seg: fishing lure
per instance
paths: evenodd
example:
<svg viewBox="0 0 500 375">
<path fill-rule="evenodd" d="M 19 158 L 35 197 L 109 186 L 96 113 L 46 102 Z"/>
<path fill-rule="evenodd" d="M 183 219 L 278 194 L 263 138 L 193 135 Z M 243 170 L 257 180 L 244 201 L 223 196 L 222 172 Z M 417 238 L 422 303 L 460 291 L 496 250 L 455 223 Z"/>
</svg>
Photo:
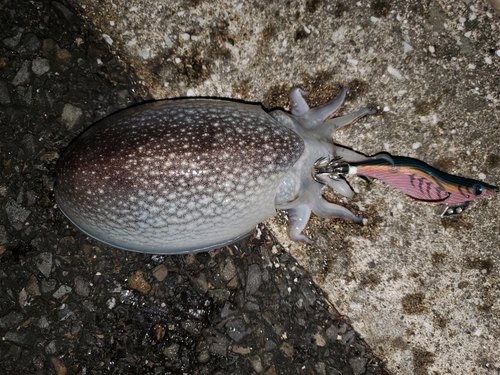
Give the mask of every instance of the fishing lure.
<svg viewBox="0 0 500 375">
<path fill-rule="evenodd" d="M 359 162 L 345 162 L 340 159 L 329 160 L 324 158 L 318 159 L 313 168 L 313 177 L 318 181 L 324 180 L 325 175 L 334 180 L 338 179 L 343 175 L 357 175 L 380 180 L 416 199 L 441 204 L 437 213 L 441 216 L 448 216 L 461 213 L 467 206 L 470 201 L 489 196 L 495 192 L 499 191 L 498 187 L 479 181 L 448 174 L 432 167 L 419 160 L 397 156 L 392 157 L 382 154 L 370 159 Z"/>
</svg>

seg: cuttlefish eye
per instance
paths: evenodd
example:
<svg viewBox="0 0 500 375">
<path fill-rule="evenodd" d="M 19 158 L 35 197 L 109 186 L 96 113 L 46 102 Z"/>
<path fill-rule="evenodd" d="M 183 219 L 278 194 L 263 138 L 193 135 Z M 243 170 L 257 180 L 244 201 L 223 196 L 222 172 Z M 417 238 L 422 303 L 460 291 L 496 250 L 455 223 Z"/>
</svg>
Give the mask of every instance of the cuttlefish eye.
<svg viewBox="0 0 500 375">
<path fill-rule="evenodd" d="M 479 185 L 476 185 L 473 187 L 475 196 L 478 196 L 482 194 L 483 190 L 483 186 Z"/>
</svg>

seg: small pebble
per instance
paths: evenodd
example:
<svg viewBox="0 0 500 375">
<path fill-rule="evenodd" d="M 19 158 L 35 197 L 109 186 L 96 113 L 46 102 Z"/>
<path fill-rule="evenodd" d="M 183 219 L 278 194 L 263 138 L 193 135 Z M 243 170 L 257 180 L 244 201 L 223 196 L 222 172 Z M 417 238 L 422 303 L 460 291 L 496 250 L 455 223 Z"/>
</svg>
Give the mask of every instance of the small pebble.
<svg viewBox="0 0 500 375">
<path fill-rule="evenodd" d="M 261 373 L 263 370 L 262 362 L 260 357 L 257 355 L 256 355 L 248 358 L 253 368 L 256 373 Z"/>
<path fill-rule="evenodd" d="M 367 359 L 365 358 L 359 357 L 361 358 L 353 358 L 349 359 L 349 363 L 351 366 L 354 375 L 361 375 L 366 373 L 366 369 Z"/>
<path fill-rule="evenodd" d="M 387 72 L 393 76 L 398 79 L 402 79 L 403 78 L 400 72 L 393 67 L 389 65 L 387 68 Z"/>
<path fill-rule="evenodd" d="M 163 350 L 163 354 L 166 355 L 164 356 L 170 359 L 174 359 L 177 358 L 180 347 L 178 344 L 175 343 L 167 347 Z"/>
<path fill-rule="evenodd" d="M 24 318 L 23 314 L 20 313 L 15 311 L 12 311 L 0 318 L 0 328 L 4 329 L 7 328 L 14 328 L 20 324 L 23 320 Z"/>
<path fill-rule="evenodd" d="M 67 129 L 71 130 L 80 119 L 82 117 L 83 113 L 82 109 L 79 108 L 68 103 L 63 107 L 61 118 L 62 123 L 67 127 Z"/>
<path fill-rule="evenodd" d="M 56 341 L 54 340 L 52 340 L 45 348 L 45 352 L 50 355 L 55 354 L 57 351 L 58 350 Z"/>
<path fill-rule="evenodd" d="M 221 276 L 227 281 L 231 280 L 235 275 L 236 273 L 236 268 L 232 259 L 232 257 L 227 257 L 224 261 L 223 266 L 222 264 Z"/>
<path fill-rule="evenodd" d="M 67 373 L 67 369 L 64 365 L 58 358 L 54 357 L 52 357 L 51 360 L 51 362 L 57 375 L 66 375 Z"/>
<path fill-rule="evenodd" d="M 227 344 L 225 343 L 212 343 L 209 348 L 210 353 L 212 353 L 219 356 L 226 357 L 227 355 Z"/>
<path fill-rule="evenodd" d="M 325 337 L 318 332 L 312 337 L 314 337 L 316 345 L 322 347 L 326 345 L 326 341 Z"/>
<path fill-rule="evenodd" d="M 44 162 L 52 161 L 56 161 L 60 156 L 58 152 L 56 151 L 48 151 L 40 156 L 39 160 L 43 161 Z"/>
<path fill-rule="evenodd" d="M 323 362 L 319 362 L 315 364 L 315 368 L 318 375 L 327 375 L 326 370 L 326 364 Z"/>
<path fill-rule="evenodd" d="M 49 293 L 56 289 L 55 288 L 57 284 L 56 280 L 52 279 L 44 279 L 41 281 L 41 285 L 42 293 Z"/>
<path fill-rule="evenodd" d="M 161 282 L 165 279 L 168 274 L 168 269 L 162 264 L 159 265 L 153 269 L 153 276 L 160 282 Z"/>
<path fill-rule="evenodd" d="M 26 331 L 19 331 L 15 330 L 17 331 L 9 331 L 4 335 L 4 339 L 11 342 L 21 345 L 25 345 L 31 341 L 31 335 Z"/>
<path fill-rule="evenodd" d="M 23 85 L 24 84 L 28 81 L 30 77 L 29 68 L 30 63 L 29 61 L 25 61 L 22 65 L 20 69 L 18 70 L 11 83 L 15 86 Z"/>
<path fill-rule="evenodd" d="M 268 339 L 265 344 L 265 350 L 268 351 L 274 350 L 277 346 L 275 342 L 272 340 Z"/>
<path fill-rule="evenodd" d="M 405 42 L 403 42 L 403 46 L 404 54 L 406 54 L 414 49 L 413 48 L 410 44 L 409 44 Z"/>
<path fill-rule="evenodd" d="M 116 305 L 116 298 L 113 297 L 111 298 L 106 301 L 106 306 L 107 304 L 108 309 L 112 310 Z"/>
<path fill-rule="evenodd" d="M 36 266 L 39 271 L 47 278 L 50 276 L 52 265 L 53 260 L 52 259 L 52 253 L 46 252 L 39 254 L 36 260 Z"/>
<path fill-rule="evenodd" d="M 44 315 L 42 315 L 39 319 L 37 325 L 39 328 L 44 329 L 48 328 L 50 325 L 50 324 L 46 316 Z"/>
<path fill-rule="evenodd" d="M 280 345 L 280 350 L 282 351 L 284 355 L 290 358 L 293 358 L 294 354 L 294 349 L 292 345 L 291 345 L 287 342 L 283 342 L 281 346 Z"/>
<path fill-rule="evenodd" d="M 113 41 L 111 37 L 107 34 L 102 34 L 102 37 L 107 44 L 112 45 L 113 45 Z"/>
<path fill-rule="evenodd" d="M 33 60 L 32 65 L 32 71 L 38 76 L 40 76 L 50 71 L 50 64 L 48 59 L 39 57 Z"/>
<path fill-rule="evenodd" d="M 57 290 L 57 291 L 53 293 L 53 297 L 57 299 L 58 299 L 64 296 L 72 291 L 72 288 L 69 286 L 65 285 L 61 285 Z"/>
<path fill-rule="evenodd" d="M 210 352 L 206 350 L 204 350 L 200 352 L 197 359 L 199 363 L 205 363 L 209 361 L 210 357 Z"/>
<path fill-rule="evenodd" d="M 235 290 L 239 288 L 240 284 L 239 280 L 237 276 L 235 276 L 226 284 L 228 285 L 226 285 L 229 290 Z"/>
<path fill-rule="evenodd" d="M 227 333 L 231 339 L 237 342 L 241 341 L 247 334 L 251 333 L 251 329 L 247 327 L 244 321 L 240 319 L 233 319 L 226 324 Z"/>
<path fill-rule="evenodd" d="M 31 213 L 31 211 L 27 209 L 15 201 L 13 200 L 9 200 L 5 205 L 5 210 L 7 214 L 9 221 L 13 222 L 14 223 L 24 223 L 27 219 L 28 217 Z"/>
<path fill-rule="evenodd" d="M 33 275 L 32 275 L 29 280 L 26 286 L 26 291 L 32 296 L 40 296 L 41 294 L 40 288 L 39 286 L 38 279 Z"/>
<path fill-rule="evenodd" d="M 10 94 L 9 95 L 9 90 L 6 85 L 4 85 L 1 81 L 0 83 L 0 104 L 7 105 L 11 103 Z"/>
<path fill-rule="evenodd" d="M 139 270 L 135 272 L 135 273 L 128 277 L 127 283 L 130 288 L 139 292 L 143 294 L 147 294 L 151 290 L 151 286 L 144 278 L 143 271 Z"/>
<path fill-rule="evenodd" d="M 28 299 L 28 294 L 25 289 L 24 287 L 19 293 L 18 299 L 19 305 L 23 308 L 27 305 Z"/>
<path fill-rule="evenodd" d="M 66 49 L 58 49 L 56 52 L 54 62 L 59 65 L 69 67 L 72 59 L 72 54 Z"/>
<path fill-rule="evenodd" d="M 209 288 L 208 281 L 207 283 L 206 275 L 203 273 L 200 274 L 195 276 L 190 277 L 190 279 L 193 283 L 199 290 L 203 294 L 207 292 Z"/>
<path fill-rule="evenodd" d="M 170 48 L 173 46 L 173 43 L 169 36 L 166 34 L 164 34 L 164 40 L 167 47 Z"/>
<path fill-rule="evenodd" d="M 232 351 L 235 353 L 243 355 L 247 355 L 247 354 L 251 353 L 251 349 L 248 347 L 243 347 L 236 345 L 235 344 L 232 348 Z"/>
<path fill-rule="evenodd" d="M 160 324 L 156 324 L 154 327 L 154 336 L 156 341 L 158 342 L 162 341 L 165 335 L 166 331 L 164 326 Z"/>
<path fill-rule="evenodd" d="M 260 269 L 259 265 L 255 264 L 253 264 L 248 267 L 248 271 L 246 287 L 246 293 L 250 295 L 254 294 L 259 288 L 262 282 L 261 272 Z"/>
<path fill-rule="evenodd" d="M 138 52 L 139 56 L 143 58 L 145 60 L 149 59 L 151 50 L 149 49 L 151 48 L 141 48 L 143 49 L 139 49 Z"/>
<path fill-rule="evenodd" d="M 89 284 L 81 275 L 75 277 L 74 282 L 75 288 L 75 292 L 80 296 L 84 297 L 88 297 L 90 293 L 89 288 Z"/>
<path fill-rule="evenodd" d="M 3 39 L 3 43 L 7 46 L 11 48 L 12 48 L 16 47 L 19 42 L 20 41 L 23 34 L 24 29 L 22 28 L 20 28 L 18 32 L 15 36 L 8 38 Z"/>
</svg>

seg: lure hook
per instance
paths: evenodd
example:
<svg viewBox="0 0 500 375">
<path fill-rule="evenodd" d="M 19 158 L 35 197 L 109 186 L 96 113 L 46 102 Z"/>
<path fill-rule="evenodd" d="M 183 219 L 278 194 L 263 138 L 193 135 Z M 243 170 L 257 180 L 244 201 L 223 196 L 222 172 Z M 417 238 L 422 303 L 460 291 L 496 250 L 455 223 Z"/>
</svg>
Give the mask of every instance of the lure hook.
<svg viewBox="0 0 500 375">
<path fill-rule="evenodd" d="M 312 169 L 311 173 L 314 180 L 319 183 L 325 184 L 323 177 L 327 177 L 336 181 L 340 179 L 342 175 L 347 174 L 349 170 L 349 166 L 346 162 L 342 162 L 340 157 L 335 157 L 330 160 L 326 157 L 321 157 L 314 163 Z"/>
</svg>

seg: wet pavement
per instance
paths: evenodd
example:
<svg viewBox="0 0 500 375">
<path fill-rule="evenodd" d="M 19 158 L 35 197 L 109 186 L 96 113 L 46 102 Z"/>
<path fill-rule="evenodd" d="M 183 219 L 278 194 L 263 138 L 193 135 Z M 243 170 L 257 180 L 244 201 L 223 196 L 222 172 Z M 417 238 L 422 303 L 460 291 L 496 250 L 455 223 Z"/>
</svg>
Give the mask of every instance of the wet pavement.
<svg viewBox="0 0 500 375">
<path fill-rule="evenodd" d="M 0 358 L 3 373 L 10 374 L 261 374 L 384 374 L 383 365 L 345 320 L 327 301 L 305 272 L 261 225 L 253 237 L 219 250 L 188 256 L 151 256 L 113 249 L 87 237 L 71 225 L 55 205 L 53 190 L 56 162 L 68 143 L 94 122 L 122 108 L 151 99 L 130 68 L 109 47 L 101 38 L 86 28 L 69 5 L 54 1 L 3 1 L 0 7 L 0 333 Z"/>
</svg>

